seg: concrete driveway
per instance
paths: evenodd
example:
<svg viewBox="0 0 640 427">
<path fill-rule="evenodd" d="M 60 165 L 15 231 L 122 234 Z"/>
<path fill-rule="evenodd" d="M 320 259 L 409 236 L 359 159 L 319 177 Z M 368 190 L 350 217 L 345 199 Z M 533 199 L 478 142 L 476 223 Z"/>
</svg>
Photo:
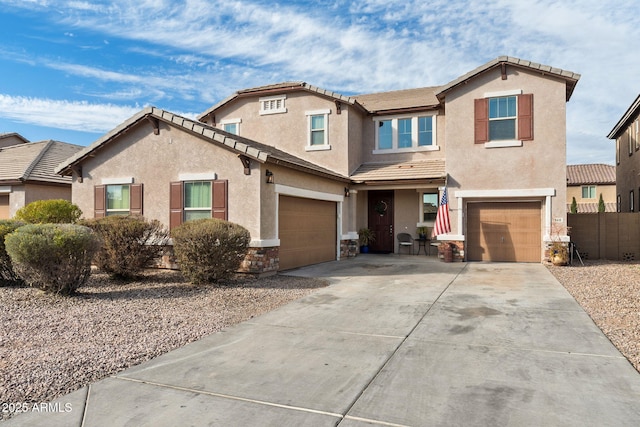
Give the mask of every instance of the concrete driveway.
<svg viewBox="0 0 640 427">
<path fill-rule="evenodd" d="M 368 255 L 296 270 L 287 274 L 327 277 L 331 285 L 280 309 L 235 326 L 99 382 L 55 401 L 47 412 L 22 414 L 8 421 L 6 425 L 91 426 L 346 426 L 637 426 L 640 420 L 640 376 L 542 264 L 442 263 L 426 256 Z"/>
</svg>

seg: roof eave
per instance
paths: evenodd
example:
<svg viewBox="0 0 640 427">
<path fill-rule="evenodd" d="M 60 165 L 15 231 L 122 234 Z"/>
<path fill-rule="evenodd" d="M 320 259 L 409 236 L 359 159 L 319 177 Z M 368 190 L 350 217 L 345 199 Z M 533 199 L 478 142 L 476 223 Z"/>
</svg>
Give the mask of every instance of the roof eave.
<svg viewBox="0 0 640 427">
<path fill-rule="evenodd" d="M 609 139 L 616 139 L 620 135 L 621 131 L 627 127 L 629 123 L 631 118 L 636 116 L 640 111 L 640 95 L 638 95 L 634 101 L 622 116 L 620 120 L 616 124 L 606 137 Z"/>
</svg>

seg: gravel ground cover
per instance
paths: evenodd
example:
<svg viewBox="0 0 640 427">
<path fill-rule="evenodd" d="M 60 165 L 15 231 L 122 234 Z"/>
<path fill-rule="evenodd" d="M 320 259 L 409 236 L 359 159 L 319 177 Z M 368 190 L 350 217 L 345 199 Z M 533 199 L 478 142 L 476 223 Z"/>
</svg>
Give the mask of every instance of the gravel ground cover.
<svg viewBox="0 0 640 427">
<path fill-rule="evenodd" d="M 577 301 L 609 339 L 640 373 L 640 264 L 636 262 L 594 261 L 585 260 L 583 266 L 577 261 L 571 266 L 561 267 L 549 265 L 549 270 Z"/>
<path fill-rule="evenodd" d="M 153 270 L 146 273 L 139 281 L 119 283 L 100 273 L 92 275 L 88 284 L 78 290 L 78 295 L 69 298 L 44 293 L 36 289 L 25 287 L 0 287 L 0 326 L 0 404 L 32 404 L 50 401 L 96 381 L 153 358 L 229 326 L 244 321 L 302 297 L 327 284 L 324 280 L 276 275 L 259 279 L 248 277 L 237 278 L 224 285 L 193 286 L 177 271 Z M 0 420 L 15 415 L 3 407 L 0 411 Z"/>
</svg>

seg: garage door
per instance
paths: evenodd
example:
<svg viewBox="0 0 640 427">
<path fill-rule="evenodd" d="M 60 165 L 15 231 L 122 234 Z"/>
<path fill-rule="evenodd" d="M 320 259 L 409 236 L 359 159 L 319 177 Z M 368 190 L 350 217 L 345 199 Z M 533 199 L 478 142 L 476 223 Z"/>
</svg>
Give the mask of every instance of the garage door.
<svg viewBox="0 0 640 427">
<path fill-rule="evenodd" d="M 467 260 L 472 261 L 521 262 L 541 262 L 541 202 L 488 202 L 486 203 L 467 203 Z"/>
<path fill-rule="evenodd" d="M 337 207 L 335 202 L 285 196 L 280 196 L 279 203 L 279 228 L 280 248 L 279 257 L 281 270 L 284 270 L 334 260 L 336 259 L 337 236 Z"/>
<path fill-rule="evenodd" d="M 0 219 L 9 219 L 10 216 L 9 211 L 9 195 L 0 195 Z"/>
</svg>

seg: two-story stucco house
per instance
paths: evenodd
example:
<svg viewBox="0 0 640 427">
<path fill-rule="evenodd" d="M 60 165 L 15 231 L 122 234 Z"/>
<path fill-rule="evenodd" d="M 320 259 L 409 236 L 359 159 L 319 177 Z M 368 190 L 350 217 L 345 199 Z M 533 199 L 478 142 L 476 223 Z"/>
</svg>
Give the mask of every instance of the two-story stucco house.
<svg viewBox="0 0 640 427">
<path fill-rule="evenodd" d="M 640 212 L 640 177 L 638 173 L 640 168 L 640 94 L 625 112 L 606 137 L 616 141 L 616 175 L 617 207 L 617 212 Z"/>
<path fill-rule="evenodd" d="M 194 217 L 215 216 L 244 225 L 252 234 L 251 250 L 245 269 L 256 272 L 284 269 L 342 258 L 354 253 L 359 228 L 369 227 L 377 234 L 371 250 L 382 252 L 398 252 L 397 234 L 405 231 L 415 236 L 417 226 L 433 227 L 436 208 L 446 185 L 453 231 L 437 239 L 456 242 L 466 260 L 518 261 L 541 262 L 552 225 L 566 222 L 566 105 L 580 76 L 575 73 L 509 57 L 500 57 L 442 86 L 351 96 L 345 96 L 301 82 L 286 82 L 238 91 L 192 120 L 155 108 L 145 109 L 59 166 L 57 172 L 73 176 L 73 199 L 89 217 L 132 212 L 155 218 L 172 227 Z"/>
</svg>

